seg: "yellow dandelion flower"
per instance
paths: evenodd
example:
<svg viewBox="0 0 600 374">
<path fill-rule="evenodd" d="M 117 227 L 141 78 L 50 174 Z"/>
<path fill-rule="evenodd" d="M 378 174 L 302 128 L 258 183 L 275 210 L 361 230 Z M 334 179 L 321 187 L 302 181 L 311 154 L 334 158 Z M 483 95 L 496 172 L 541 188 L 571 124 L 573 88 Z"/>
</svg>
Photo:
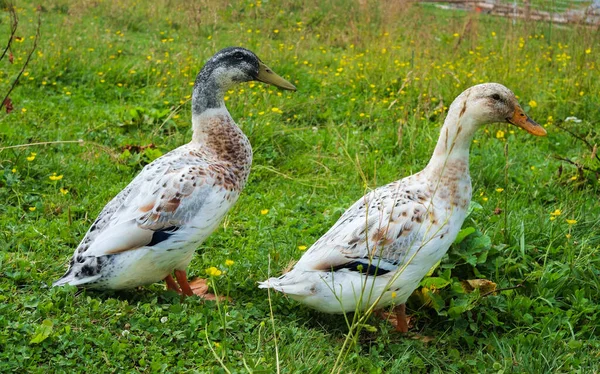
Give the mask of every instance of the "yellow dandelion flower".
<svg viewBox="0 0 600 374">
<path fill-rule="evenodd" d="M 554 217 L 558 216 L 562 214 L 562 211 L 560 209 L 556 209 L 555 211 L 550 213 L 550 215 Z"/>
<path fill-rule="evenodd" d="M 585 51 L 586 54 L 590 54 L 592 50 L 591 48 L 587 48 Z"/>
<path fill-rule="evenodd" d="M 210 267 L 206 269 L 205 270 L 207 275 L 212 276 L 220 276 L 222 273 L 222 271 L 217 268 L 213 266 L 214 267 Z"/>
<path fill-rule="evenodd" d="M 265 215 L 269 213 L 269 209 L 262 209 L 260 212 L 261 215 Z"/>
<path fill-rule="evenodd" d="M 577 222 L 577 220 L 573 219 L 566 219 L 566 222 L 570 225 L 576 224 Z"/>
<path fill-rule="evenodd" d="M 499 193 L 504 191 L 504 188 L 496 188 L 496 192 L 500 192 Z"/>
<path fill-rule="evenodd" d="M 36 210 L 36 207 L 33 206 L 28 208 L 30 212 L 31 211 L 32 212 Z"/>
<path fill-rule="evenodd" d="M 65 195 L 69 193 L 69 190 L 68 189 L 60 188 L 59 190 L 62 195 Z"/>
<path fill-rule="evenodd" d="M 63 177 L 63 175 L 56 175 L 56 173 L 54 173 L 48 178 L 52 181 L 57 181 L 62 179 Z"/>
<path fill-rule="evenodd" d="M 271 110 L 272 112 L 282 114 L 283 112 L 282 110 L 276 107 L 273 107 Z"/>
<path fill-rule="evenodd" d="M 567 234 L 565 235 L 567 239 L 570 239 L 571 238 L 571 234 Z"/>
<path fill-rule="evenodd" d="M 227 266 L 230 266 L 234 264 L 234 261 L 233 260 L 227 259 L 225 262 L 226 267 Z"/>
<path fill-rule="evenodd" d="M 504 139 L 505 135 L 505 132 L 501 130 L 498 130 L 496 134 L 496 138 L 500 139 Z"/>
<path fill-rule="evenodd" d="M 392 292 L 391 295 L 392 298 L 396 298 L 397 294 L 396 292 Z"/>
<path fill-rule="evenodd" d="M 26 160 L 30 162 L 34 160 L 37 154 L 37 153 L 32 152 L 29 157 L 25 158 L 28 159 Z"/>
<path fill-rule="evenodd" d="M 530 102 L 528 103 L 531 108 L 533 108 L 537 107 L 537 102 L 533 100 L 530 100 L 532 101 L 528 101 Z"/>
<path fill-rule="evenodd" d="M 11 173 L 16 173 L 17 171 L 16 167 L 15 169 L 14 167 L 11 171 L 13 172 Z"/>
<path fill-rule="evenodd" d="M 303 251 L 307 249 L 307 246 L 303 245 L 299 245 L 298 248 L 300 251 Z"/>
</svg>

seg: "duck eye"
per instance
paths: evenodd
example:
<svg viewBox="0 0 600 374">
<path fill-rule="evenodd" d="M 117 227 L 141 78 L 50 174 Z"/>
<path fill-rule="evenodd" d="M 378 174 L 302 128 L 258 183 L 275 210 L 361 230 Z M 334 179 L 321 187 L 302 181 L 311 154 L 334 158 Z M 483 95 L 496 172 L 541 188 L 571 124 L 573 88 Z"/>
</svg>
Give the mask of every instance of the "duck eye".
<svg viewBox="0 0 600 374">
<path fill-rule="evenodd" d="M 493 94 L 491 97 L 495 100 L 496 100 L 500 101 L 501 99 L 500 95 L 496 93 L 497 94 Z"/>
<path fill-rule="evenodd" d="M 243 53 L 239 52 L 235 52 L 233 56 L 234 58 L 238 60 L 242 60 L 244 57 Z"/>
</svg>

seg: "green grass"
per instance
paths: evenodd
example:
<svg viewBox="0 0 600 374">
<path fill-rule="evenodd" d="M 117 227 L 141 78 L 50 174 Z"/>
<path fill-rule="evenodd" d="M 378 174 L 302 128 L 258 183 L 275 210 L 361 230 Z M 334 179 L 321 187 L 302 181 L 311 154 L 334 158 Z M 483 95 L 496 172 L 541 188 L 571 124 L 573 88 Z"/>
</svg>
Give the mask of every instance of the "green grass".
<svg viewBox="0 0 600 374">
<path fill-rule="evenodd" d="M 600 213 L 597 159 L 586 145 L 555 125 L 566 127 L 593 144 L 598 144 L 600 45 L 597 32 L 587 28 L 555 26 L 439 10 L 431 6 L 388 6 L 372 1 L 362 6 L 349 0 L 302 3 L 283 0 L 233 2 L 227 5 L 205 1 L 190 6 L 187 1 L 124 2 L 118 1 L 76 2 L 53 0 L 43 2 L 41 44 L 12 96 L 15 111 L 0 115 L 0 148 L 46 141 L 84 140 L 83 144 L 71 143 L 0 150 L 0 371 L 59 372 L 101 371 L 106 372 L 275 372 L 275 340 L 282 372 L 331 372 L 349 329 L 342 317 L 316 313 L 279 294 L 272 294 L 272 318 L 266 291 L 256 288 L 256 282 L 276 274 L 303 254 L 297 247 L 312 245 L 364 191 L 418 171 L 429 161 L 447 107 L 462 90 L 478 82 L 498 81 L 515 91 L 526 111 L 549 130 L 546 138 L 535 138 L 511 126 L 493 125 L 478 133 L 470 154 L 475 203 L 481 204 L 464 223 L 474 233 L 451 249 L 431 278 L 439 287 L 420 288 L 407 304 L 417 334 L 434 339 L 412 339 L 395 334 L 388 325 L 373 318 L 369 322 L 378 332 L 363 331 L 343 361 L 342 372 L 576 372 L 587 373 L 600 371 Z M 216 266 L 225 273 L 214 279 L 217 292 L 233 297 L 232 305 L 181 299 L 158 285 L 116 294 L 85 291 L 77 296 L 75 287 L 48 288 L 61 275 L 72 252 L 99 211 L 152 159 L 190 140 L 190 84 L 206 59 L 222 47 L 237 44 L 254 50 L 265 63 L 299 87 L 293 94 L 259 84 L 244 84 L 228 95 L 227 107 L 253 143 L 255 160 L 247 188 L 218 231 L 203 244 L 189 267 L 189 276 L 204 276 L 206 267 Z M 14 63 L 0 62 L 0 92 L 6 92 L 31 47 L 36 17 L 33 3 L 18 2 L 22 42 L 13 44 Z M 502 288 L 522 286 L 490 296 L 463 292 L 460 281 L 487 278 Z M 1 12 L 2 41 L 8 37 L 8 14 Z M 570 115 L 582 119 L 582 123 L 561 122 Z M 558 160 L 553 156 L 568 158 L 582 167 Z M 155 145 L 138 153 L 135 146 Z M 64 176 L 58 181 L 48 179 L 54 173 Z"/>
</svg>

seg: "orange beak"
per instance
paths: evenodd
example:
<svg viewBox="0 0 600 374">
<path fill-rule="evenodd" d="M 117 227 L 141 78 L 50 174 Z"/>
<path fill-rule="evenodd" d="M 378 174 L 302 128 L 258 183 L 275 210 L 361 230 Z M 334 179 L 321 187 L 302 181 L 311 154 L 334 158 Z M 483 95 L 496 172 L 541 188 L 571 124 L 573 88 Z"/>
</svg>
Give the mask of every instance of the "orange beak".
<svg viewBox="0 0 600 374">
<path fill-rule="evenodd" d="M 521 107 L 517 105 L 513 115 L 511 118 L 505 119 L 510 123 L 522 128 L 531 134 L 538 136 L 545 136 L 547 133 L 545 129 L 533 120 L 525 113 Z"/>
</svg>

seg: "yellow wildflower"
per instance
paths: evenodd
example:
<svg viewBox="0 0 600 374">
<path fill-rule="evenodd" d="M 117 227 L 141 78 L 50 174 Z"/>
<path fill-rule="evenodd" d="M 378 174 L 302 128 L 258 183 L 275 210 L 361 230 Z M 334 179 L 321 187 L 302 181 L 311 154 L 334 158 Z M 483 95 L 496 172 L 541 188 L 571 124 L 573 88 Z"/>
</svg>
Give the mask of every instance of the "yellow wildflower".
<svg viewBox="0 0 600 374">
<path fill-rule="evenodd" d="M 57 181 L 62 179 L 63 177 L 63 175 L 56 175 L 56 173 L 54 173 L 48 178 L 52 181 Z"/>
<path fill-rule="evenodd" d="M 36 207 L 33 206 L 28 208 L 30 212 L 31 211 L 32 212 L 36 210 Z"/>
<path fill-rule="evenodd" d="M 576 224 L 577 222 L 577 220 L 573 219 L 566 219 L 566 222 L 570 225 Z"/>
<path fill-rule="evenodd" d="M 284 112 L 282 110 L 276 107 L 274 107 L 270 110 L 273 112 L 281 114 Z"/>
<path fill-rule="evenodd" d="M 213 266 L 214 267 L 210 267 L 206 269 L 205 270 L 207 275 L 212 276 L 220 276 L 222 273 L 222 271 L 217 268 Z"/>
<path fill-rule="evenodd" d="M 500 192 L 499 193 L 504 191 L 504 189 L 502 188 L 496 188 L 496 192 Z"/>
<path fill-rule="evenodd" d="M 528 103 L 531 108 L 533 108 L 537 107 L 537 102 L 533 100 L 530 100 L 532 101 L 528 101 L 530 102 Z"/>
<path fill-rule="evenodd" d="M 307 246 L 303 245 L 299 245 L 298 248 L 300 251 L 303 251 L 307 249 Z"/>
<path fill-rule="evenodd" d="M 263 209 L 260 211 L 261 215 L 265 215 L 269 213 L 269 209 Z"/>
<path fill-rule="evenodd" d="M 67 189 L 61 188 L 59 190 L 61 194 L 65 195 L 68 194 L 69 191 Z"/>
<path fill-rule="evenodd" d="M 15 169 L 14 167 L 11 171 L 13 172 L 11 173 L 16 173 L 17 171 L 16 167 Z"/>
<path fill-rule="evenodd" d="M 550 219 L 551 221 L 556 219 L 556 217 L 562 214 L 561 210 L 560 209 L 556 209 L 555 211 L 550 213 Z"/>
<path fill-rule="evenodd" d="M 585 51 L 586 54 L 590 54 L 592 50 L 590 49 L 592 48 L 587 48 Z"/>
<path fill-rule="evenodd" d="M 234 264 L 234 261 L 232 260 L 227 259 L 225 262 L 226 267 L 227 266 L 230 266 Z"/>
<path fill-rule="evenodd" d="M 496 138 L 500 139 L 504 139 L 505 133 L 504 131 L 500 130 L 498 130 L 496 134 Z"/>
<path fill-rule="evenodd" d="M 28 159 L 26 160 L 30 162 L 34 160 L 37 154 L 37 153 L 32 152 L 29 157 L 25 158 Z"/>
</svg>

